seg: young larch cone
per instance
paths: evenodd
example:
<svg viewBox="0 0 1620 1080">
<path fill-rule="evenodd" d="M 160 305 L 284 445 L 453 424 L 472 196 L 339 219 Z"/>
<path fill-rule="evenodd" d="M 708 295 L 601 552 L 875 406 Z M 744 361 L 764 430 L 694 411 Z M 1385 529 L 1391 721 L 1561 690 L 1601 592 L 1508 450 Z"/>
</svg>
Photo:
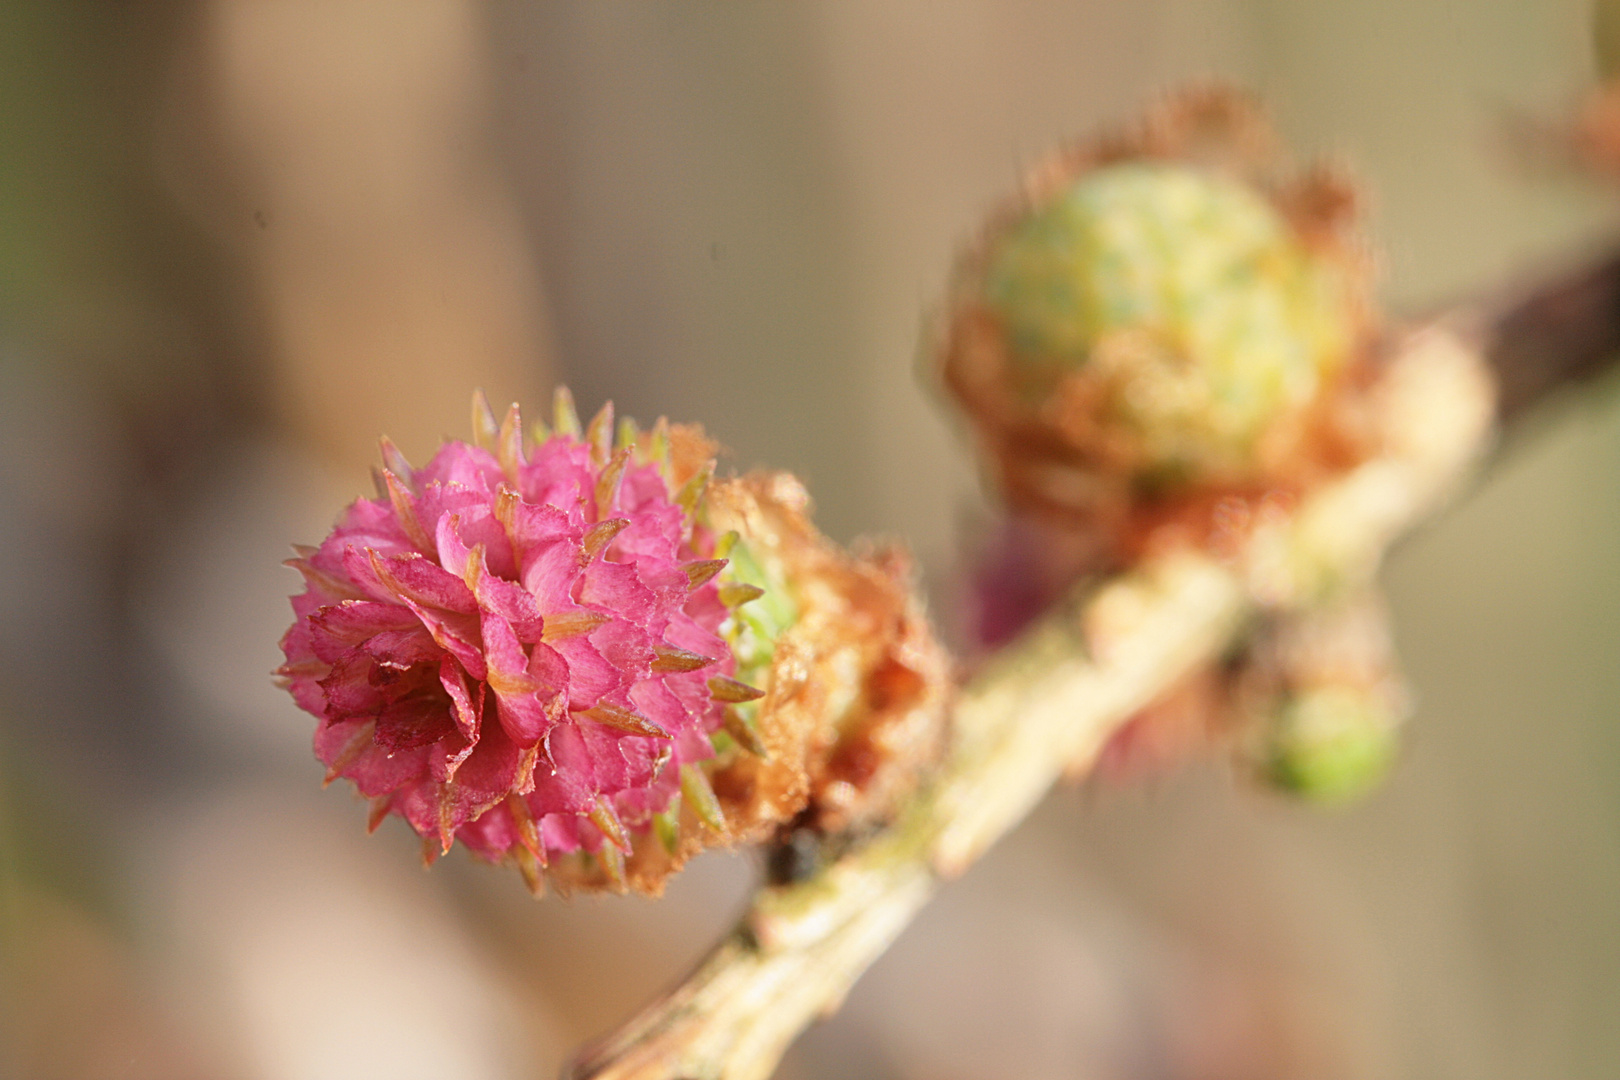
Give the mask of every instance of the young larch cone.
<svg viewBox="0 0 1620 1080">
<path fill-rule="evenodd" d="M 1334 605 L 1279 621 L 1261 632 L 1237 678 L 1233 706 L 1242 725 L 1238 758 L 1269 784 L 1314 803 L 1335 804 L 1352 801 L 1375 788 L 1399 754 L 1399 729 L 1411 711 L 1411 700 L 1395 657 L 1387 609 L 1381 596 L 1369 590 L 1344 598 Z"/>
<path fill-rule="evenodd" d="M 1335 412 L 1335 390 L 1351 379 L 1370 342 L 1365 257 L 1347 235 L 1354 199 L 1347 185 L 1321 170 L 1282 185 L 1270 181 L 1270 129 L 1247 97 L 1208 88 L 1174 97 L 1131 131 L 1066 149 L 1032 173 L 1020 198 L 1002 209 L 958 267 L 942 356 L 946 381 L 977 429 L 1010 504 L 1021 511 L 1085 521 L 1113 531 L 1139 526 L 1157 503 L 1304 484 L 1356 457 L 1353 433 Z"/>
<path fill-rule="evenodd" d="M 668 875 L 706 844 L 756 838 L 803 810 L 810 792 L 796 788 L 744 812 L 715 795 L 737 787 L 723 775 L 784 739 L 764 689 L 737 676 L 777 678 L 772 665 L 778 638 L 818 586 L 792 577 L 774 581 L 779 595 L 740 580 L 729 551 L 750 551 L 750 541 L 709 524 L 714 445 L 697 428 L 659 424 L 649 432 L 615 422 L 609 405 L 583 431 L 566 391 L 559 391 L 556 425 L 526 440 L 515 405 L 499 425 L 480 395 L 474 402 L 475 443 L 446 442 L 428 464 L 416 470 L 384 439 L 377 498 L 356 500 L 324 543 L 290 560 L 307 582 L 293 603 L 296 620 L 281 642 L 287 663 L 278 671 L 300 706 L 318 717 L 315 748 L 331 779 L 346 777 L 373 803 L 371 826 L 396 813 L 422 836 L 429 861 L 458 840 L 483 859 L 515 863 L 536 893 L 547 875 L 560 887 L 659 890 Z"/>
<path fill-rule="evenodd" d="M 1412 704 L 1395 657 L 1386 607 L 1374 590 L 1361 590 L 1323 607 L 1261 617 L 1239 651 L 1191 671 L 1151 705 L 1132 717 L 1105 746 L 1096 771 L 1109 778 L 1128 779 L 1142 773 L 1163 772 L 1211 755 L 1229 756 L 1245 775 L 1310 802 L 1327 805 L 1350 802 L 1375 788 L 1399 753 L 1399 732 Z"/>
</svg>

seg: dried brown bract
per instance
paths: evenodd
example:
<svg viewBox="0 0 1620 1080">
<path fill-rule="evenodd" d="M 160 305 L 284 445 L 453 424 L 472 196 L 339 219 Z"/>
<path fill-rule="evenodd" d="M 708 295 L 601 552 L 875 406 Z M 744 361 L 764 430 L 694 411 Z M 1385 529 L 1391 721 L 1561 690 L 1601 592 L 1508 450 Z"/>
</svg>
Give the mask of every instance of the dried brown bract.
<svg viewBox="0 0 1620 1080">
<path fill-rule="evenodd" d="M 710 495 L 710 517 L 717 529 L 731 528 L 748 537 L 755 557 L 794 584 L 798 619 L 778 636 L 756 725 L 765 755 L 740 751 L 715 774 L 715 791 L 737 835 L 760 840 L 795 822 L 824 835 L 852 831 L 887 819 L 944 751 L 949 666 L 947 656 L 933 636 L 915 589 L 908 555 L 895 545 L 846 552 L 814 530 L 808 519 L 808 497 L 798 481 L 786 473 L 755 473 L 716 484 Z"/>
</svg>

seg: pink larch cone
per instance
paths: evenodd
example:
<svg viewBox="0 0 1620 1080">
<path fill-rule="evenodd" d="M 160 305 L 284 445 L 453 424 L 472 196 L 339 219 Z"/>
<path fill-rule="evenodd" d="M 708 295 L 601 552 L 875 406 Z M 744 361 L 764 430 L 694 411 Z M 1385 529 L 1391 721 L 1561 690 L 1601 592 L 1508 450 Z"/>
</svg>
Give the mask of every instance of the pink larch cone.
<svg viewBox="0 0 1620 1080">
<path fill-rule="evenodd" d="M 710 758 L 724 708 L 709 685 L 734 673 L 733 653 L 718 631 L 729 610 L 717 599 L 715 537 L 692 517 L 704 466 L 661 448 L 649 453 L 647 435 L 615 448 L 608 409 L 582 436 L 575 425 L 527 446 L 514 408 L 498 429 L 479 398 L 480 446 L 450 440 L 423 468 L 413 469 L 385 440 L 379 498 L 356 500 L 324 543 L 293 560 L 308 588 L 292 600 L 296 621 L 281 641 L 287 662 L 279 671 L 299 705 L 319 719 L 314 746 L 331 779 L 346 777 L 373 803 L 373 824 L 398 813 L 423 837 L 430 857 L 458 840 L 485 859 L 517 862 L 536 889 L 540 870 L 558 853 L 586 852 L 622 885 L 623 858 L 681 791 L 684 766 Z M 711 444 L 688 432 L 684 448 L 706 458 Z"/>
</svg>

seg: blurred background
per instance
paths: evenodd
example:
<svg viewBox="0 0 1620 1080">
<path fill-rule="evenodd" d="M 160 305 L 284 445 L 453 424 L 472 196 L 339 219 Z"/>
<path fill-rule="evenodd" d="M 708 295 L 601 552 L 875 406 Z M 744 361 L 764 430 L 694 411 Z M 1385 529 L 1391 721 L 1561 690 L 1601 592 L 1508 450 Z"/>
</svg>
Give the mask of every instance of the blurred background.
<svg viewBox="0 0 1620 1080">
<path fill-rule="evenodd" d="M 455 856 L 421 873 L 414 836 L 394 820 L 372 838 L 348 789 L 320 790 L 308 718 L 269 682 L 298 577 L 278 563 L 363 490 L 379 432 L 421 461 L 444 434 L 464 435 L 471 387 L 536 404 L 563 378 L 585 406 L 703 421 L 742 467 L 767 463 L 805 475 L 830 534 L 897 534 L 917 549 L 948 628 L 963 536 L 987 514 L 959 434 L 915 376 L 920 344 L 953 255 L 987 208 L 1052 141 L 1133 115 L 1154 92 L 1189 76 L 1224 74 L 1260 89 L 1298 151 L 1344 158 L 1367 185 L 1388 303 L 1417 312 L 1597 250 L 1615 234 L 1615 192 L 1525 161 L 1519 120 L 1567 117 L 1594 83 L 1589 0 L 1085 0 L 712 4 L 190 0 L 122 5 L 9 0 L 0 24 L 0 1075 L 34 1080 L 540 1078 L 687 967 L 732 918 L 756 871 L 746 857 L 705 856 L 664 899 L 530 900 L 516 878 Z M 1246 789 L 1213 767 L 1130 787 L 1065 789 L 935 905 L 783 1067 L 782 1077 L 963 1078 L 1609 1078 L 1620 1064 L 1620 401 L 1601 388 L 1525 430 L 1466 500 L 1400 549 L 1387 570 L 1402 653 L 1421 705 L 1393 782 L 1361 807 L 1327 815 Z"/>
</svg>

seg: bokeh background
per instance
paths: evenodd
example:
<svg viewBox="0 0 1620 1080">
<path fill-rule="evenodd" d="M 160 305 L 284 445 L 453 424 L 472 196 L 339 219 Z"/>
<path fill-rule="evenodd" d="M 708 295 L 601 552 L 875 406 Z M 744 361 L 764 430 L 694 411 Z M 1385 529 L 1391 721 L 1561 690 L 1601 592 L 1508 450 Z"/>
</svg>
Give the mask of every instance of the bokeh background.
<svg viewBox="0 0 1620 1080">
<path fill-rule="evenodd" d="M 1613 239 L 1618 194 L 1565 172 L 1525 131 L 1570 114 L 1595 81 L 1587 0 L 883 0 L 877 3 L 498 3 L 212 0 L 118 4 L 12 0 L 0 6 L 0 1075 L 35 1080 L 540 1078 L 689 965 L 730 920 L 756 871 L 745 856 L 699 859 L 663 899 L 530 900 L 514 876 L 452 857 L 421 873 L 414 838 L 396 821 L 369 840 L 350 792 L 320 789 L 305 717 L 268 680 L 297 576 L 279 565 L 291 541 L 315 541 L 366 476 L 381 431 L 421 461 L 444 433 L 464 434 L 470 388 L 536 403 L 564 377 L 585 406 L 703 421 L 745 467 L 763 462 L 803 473 L 832 535 L 898 534 L 920 553 L 942 623 L 952 626 L 960 549 L 987 514 L 959 435 L 916 376 L 919 348 L 953 255 L 984 211 L 1052 141 L 1125 117 L 1174 81 L 1217 73 L 1259 88 L 1302 153 L 1340 155 L 1366 183 L 1389 304 L 1416 312 L 1560 265 Z M 1394 780 L 1361 807 L 1328 815 L 1247 790 L 1213 767 L 1128 787 L 1065 789 L 924 915 L 832 1018 L 800 1041 L 782 1077 L 1150 1079 L 1615 1077 L 1620 1058 L 1620 401 L 1601 387 L 1522 431 L 1468 498 L 1398 551 L 1387 571 L 1402 652 L 1421 707 Z"/>
</svg>

